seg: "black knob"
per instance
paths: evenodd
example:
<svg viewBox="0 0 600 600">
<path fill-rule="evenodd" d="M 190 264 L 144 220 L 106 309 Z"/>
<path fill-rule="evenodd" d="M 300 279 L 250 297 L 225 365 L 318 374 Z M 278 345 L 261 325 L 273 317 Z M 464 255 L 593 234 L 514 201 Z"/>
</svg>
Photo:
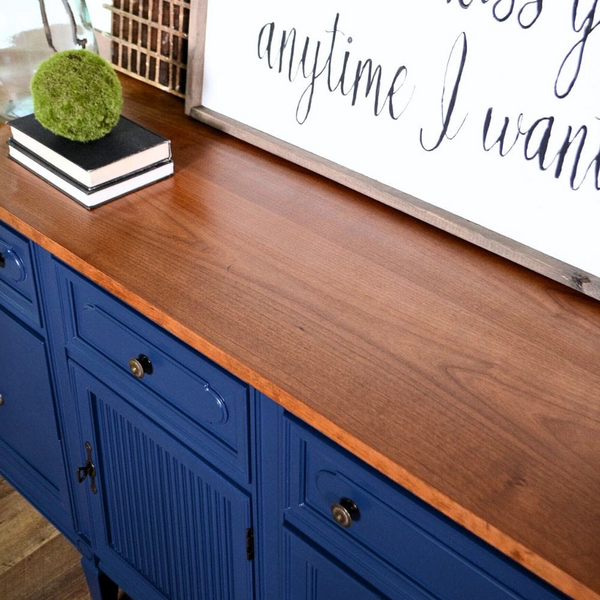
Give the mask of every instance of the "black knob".
<svg viewBox="0 0 600 600">
<path fill-rule="evenodd" d="M 338 524 L 343 527 L 346 528 L 350 527 L 354 521 L 358 521 L 360 518 L 360 512 L 356 504 L 350 498 L 342 498 L 339 503 L 335 503 L 331 505 L 331 512 L 333 517 Z"/>
<path fill-rule="evenodd" d="M 144 375 L 148 375 L 152 374 L 153 370 L 151 361 L 147 356 L 142 354 L 135 358 L 129 359 L 129 368 L 131 372 L 136 378 L 140 379 L 144 377 Z"/>
</svg>

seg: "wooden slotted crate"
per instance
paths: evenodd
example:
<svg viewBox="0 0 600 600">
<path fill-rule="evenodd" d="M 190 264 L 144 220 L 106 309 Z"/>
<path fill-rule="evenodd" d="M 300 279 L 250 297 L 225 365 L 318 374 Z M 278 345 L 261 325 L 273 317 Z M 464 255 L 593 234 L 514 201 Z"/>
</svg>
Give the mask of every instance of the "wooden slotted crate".
<svg viewBox="0 0 600 600">
<path fill-rule="evenodd" d="M 107 35 L 111 41 L 111 59 L 116 69 L 180 97 L 185 96 L 190 4 L 191 0 L 113 0 L 113 5 L 103 5 L 112 12 L 111 34 Z"/>
</svg>

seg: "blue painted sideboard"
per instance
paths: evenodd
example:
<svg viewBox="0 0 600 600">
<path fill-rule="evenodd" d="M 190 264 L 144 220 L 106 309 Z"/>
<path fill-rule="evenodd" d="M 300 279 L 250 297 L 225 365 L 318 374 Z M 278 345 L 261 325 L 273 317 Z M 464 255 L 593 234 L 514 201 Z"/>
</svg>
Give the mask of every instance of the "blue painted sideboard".
<svg viewBox="0 0 600 600">
<path fill-rule="evenodd" d="M 516 598 L 539 600 L 564 596 L 249 386 L 6 225 L 0 226 L 0 473 L 59 528 L 78 547 L 94 600 L 114 598 L 118 585 L 135 599 L 332 600 L 391 598 L 505 599 Z"/>
</svg>

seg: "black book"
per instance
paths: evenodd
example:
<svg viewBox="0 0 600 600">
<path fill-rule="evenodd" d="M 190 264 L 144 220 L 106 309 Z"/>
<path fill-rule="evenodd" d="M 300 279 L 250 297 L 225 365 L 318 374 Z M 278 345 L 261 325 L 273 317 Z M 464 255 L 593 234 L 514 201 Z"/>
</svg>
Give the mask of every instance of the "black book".
<svg viewBox="0 0 600 600">
<path fill-rule="evenodd" d="M 122 196 L 128 193 L 170 176 L 173 172 L 173 161 L 169 159 L 160 162 L 126 176 L 92 187 L 85 186 L 59 170 L 54 166 L 26 149 L 13 139 L 9 139 L 7 143 L 9 147 L 9 157 L 87 208 L 90 209 Z"/>
<path fill-rule="evenodd" d="M 32 114 L 9 121 L 13 139 L 25 148 L 72 179 L 89 188 L 103 184 L 142 170 L 152 165 L 171 159 L 170 141 L 122 116 L 113 130 L 101 139 L 90 142 L 76 142 L 56 135 L 43 127 Z"/>
</svg>

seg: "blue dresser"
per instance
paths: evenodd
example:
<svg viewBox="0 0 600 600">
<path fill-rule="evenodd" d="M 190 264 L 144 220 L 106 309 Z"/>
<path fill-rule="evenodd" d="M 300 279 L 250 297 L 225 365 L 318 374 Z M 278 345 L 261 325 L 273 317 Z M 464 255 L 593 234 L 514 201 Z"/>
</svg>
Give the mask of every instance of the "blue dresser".
<svg viewBox="0 0 600 600">
<path fill-rule="evenodd" d="M 485 600 L 562 598 L 561 594 L 237 378 L 4 224 L 0 235 L 0 473 L 59 528 L 78 547 L 94 600 L 114 598 L 118 585 L 134 599 L 273 600 L 424 599 Z"/>
</svg>

